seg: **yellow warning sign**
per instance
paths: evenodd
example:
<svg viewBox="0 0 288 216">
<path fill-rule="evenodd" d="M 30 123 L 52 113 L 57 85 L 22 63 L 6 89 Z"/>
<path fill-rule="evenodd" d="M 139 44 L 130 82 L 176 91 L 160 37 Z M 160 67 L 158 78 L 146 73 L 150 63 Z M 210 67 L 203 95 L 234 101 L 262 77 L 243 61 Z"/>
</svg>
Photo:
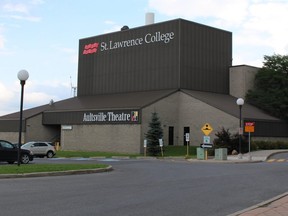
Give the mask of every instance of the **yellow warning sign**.
<svg viewBox="0 0 288 216">
<path fill-rule="evenodd" d="M 207 136 L 213 131 L 213 128 L 207 123 L 205 123 L 203 127 L 201 129 L 203 133 Z"/>
</svg>

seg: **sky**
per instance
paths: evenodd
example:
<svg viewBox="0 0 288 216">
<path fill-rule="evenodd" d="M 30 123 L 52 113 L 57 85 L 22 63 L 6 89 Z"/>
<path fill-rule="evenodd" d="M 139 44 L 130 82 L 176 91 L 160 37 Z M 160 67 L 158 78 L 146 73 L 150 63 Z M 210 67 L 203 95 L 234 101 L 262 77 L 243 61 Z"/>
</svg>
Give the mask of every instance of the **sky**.
<svg viewBox="0 0 288 216">
<path fill-rule="evenodd" d="M 240 65 L 244 64 L 258 67 L 262 66 L 264 55 L 271 55 L 276 54 L 287 55 L 288 51 L 288 0 L 147 0 L 19 0 L 0 0 L 0 116 L 20 111 L 20 98 L 21 86 L 17 76 L 18 72 L 23 69 L 28 70 L 29 78 L 26 82 L 24 89 L 24 101 L 23 108 L 27 109 L 47 104 L 52 100 L 56 102 L 73 97 L 73 88 L 77 86 L 78 54 L 79 39 L 85 38 L 111 32 L 118 31 L 125 25 L 131 28 L 145 25 L 145 14 L 151 12 L 155 14 L 155 23 L 180 18 L 232 32 L 233 36 L 233 65 Z"/>
</svg>

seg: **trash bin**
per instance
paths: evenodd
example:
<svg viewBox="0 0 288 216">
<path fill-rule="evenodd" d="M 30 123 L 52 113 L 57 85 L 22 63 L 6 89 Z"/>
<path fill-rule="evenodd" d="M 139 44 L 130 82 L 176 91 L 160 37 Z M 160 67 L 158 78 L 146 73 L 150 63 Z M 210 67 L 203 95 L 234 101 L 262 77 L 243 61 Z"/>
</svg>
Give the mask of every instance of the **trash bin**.
<svg viewBox="0 0 288 216">
<path fill-rule="evenodd" d="M 197 159 L 200 160 L 205 160 L 205 149 L 203 148 L 199 148 L 201 147 L 197 148 Z"/>
<path fill-rule="evenodd" d="M 218 148 L 220 149 L 215 149 L 215 160 L 227 160 L 227 148 Z"/>
</svg>

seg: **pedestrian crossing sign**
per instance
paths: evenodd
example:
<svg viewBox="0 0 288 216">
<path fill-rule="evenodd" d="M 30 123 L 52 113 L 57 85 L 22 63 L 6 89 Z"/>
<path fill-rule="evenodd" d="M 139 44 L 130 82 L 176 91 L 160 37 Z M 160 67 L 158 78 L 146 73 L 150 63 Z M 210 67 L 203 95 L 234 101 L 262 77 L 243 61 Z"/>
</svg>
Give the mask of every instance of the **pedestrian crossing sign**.
<svg viewBox="0 0 288 216">
<path fill-rule="evenodd" d="M 213 131 L 213 128 L 207 123 L 205 123 L 203 127 L 201 129 L 203 133 L 207 136 Z"/>
</svg>

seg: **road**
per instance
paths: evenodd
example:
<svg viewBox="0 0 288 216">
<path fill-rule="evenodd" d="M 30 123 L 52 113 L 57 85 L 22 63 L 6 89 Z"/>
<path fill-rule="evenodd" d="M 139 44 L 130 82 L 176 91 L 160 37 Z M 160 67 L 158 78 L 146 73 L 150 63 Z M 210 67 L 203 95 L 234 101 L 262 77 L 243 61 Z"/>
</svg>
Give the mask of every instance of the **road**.
<svg viewBox="0 0 288 216">
<path fill-rule="evenodd" d="M 217 216 L 228 215 L 256 204 L 288 191 L 287 177 L 288 179 L 287 163 L 241 163 L 237 164 L 189 162 L 183 161 L 157 160 L 87 160 L 76 159 L 70 160 L 61 160 L 35 159 L 35 163 L 106 163 L 114 166 L 114 171 L 106 173 L 66 176 L 8 179 L 0 179 L 1 203 L 0 201 L 1 215 L 9 216 L 19 215 L 24 216 L 28 215 L 55 216 L 76 216 L 81 215 L 90 216 L 157 216 L 194 216 L 210 215 Z"/>
</svg>

